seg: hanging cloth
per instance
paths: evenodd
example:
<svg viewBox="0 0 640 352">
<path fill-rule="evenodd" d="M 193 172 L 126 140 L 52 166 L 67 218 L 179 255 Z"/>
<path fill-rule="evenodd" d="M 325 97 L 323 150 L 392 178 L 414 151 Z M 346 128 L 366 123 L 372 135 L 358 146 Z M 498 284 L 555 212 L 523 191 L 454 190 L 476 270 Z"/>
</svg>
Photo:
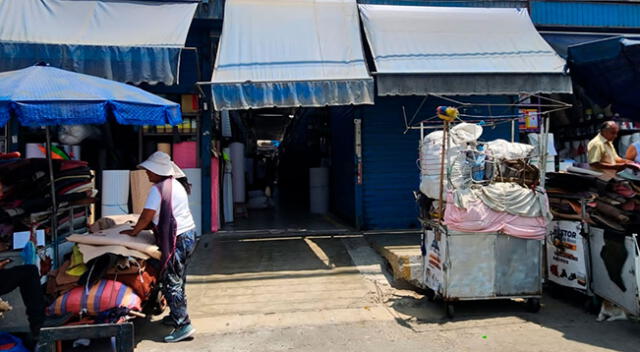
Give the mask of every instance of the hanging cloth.
<svg viewBox="0 0 640 352">
<path fill-rule="evenodd" d="M 173 214 L 172 201 L 172 179 L 171 177 L 158 184 L 154 185 L 160 191 L 161 201 L 158 223 L 155 227 L 154 231 L 156 235 L 156 242 L 162 254 L 161 263 L 162 270 L 164 270 L 174 254 L 176 247 L 177 227 L 177 223 Z"/>
</svg>

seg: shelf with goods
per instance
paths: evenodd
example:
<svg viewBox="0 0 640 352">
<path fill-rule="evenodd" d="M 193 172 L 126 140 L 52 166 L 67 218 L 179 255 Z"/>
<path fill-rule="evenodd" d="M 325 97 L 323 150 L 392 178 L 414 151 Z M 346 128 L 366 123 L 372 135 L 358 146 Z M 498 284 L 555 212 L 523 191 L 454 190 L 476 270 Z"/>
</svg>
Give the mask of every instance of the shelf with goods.
<svg viewBox="0 0 640 352">
<path fill-rule="evenodd" d="M 141 162 L 150 155 L 149 144 L 157 144 L 172 145 L 184 142 L 195 142 L 196 146 L 200 145 L 201 131 L 201 126 L 202 110 L 191 107 L 186 108 L 183 101 L 182 108 L 182 114 L 183 122 L 175 126 L 168 125 L 160 126 L 142 126 L 138 132 L 138 143 L 139 147 L 138 154 L 138 160 Z M 200 160 L 200 148 L 195 147 L 196 160 Z M 171 151 L 172 147 L 168 148 L 169 150 L 154 146 L 153 150 Z"/>
<path fill-rule="evenodd" d="M 47 159 L 33 158 L 10 160 L 0 165 L 0 181 L 3 191 L 0 201 L 0 245 L 0 257 L 13 254 L 7 252 L 22 252 L 25 241 L 34 240 L 37 247 L 47 247 L 52 249 L 51 258 L 55 267 L 59 264 L 61 256 L 56 249 L 70 233 L 87 233 L 92 213 L 92 206 L 95 202 L 96 191 L 91 170 L 85 162 L 68 160 L 52 160 L 54 173 L 51 179 Z M 54 218 L 52 207 L 52 191 L 55 191 L 56 207 L 57 212 Z M 55 180 L 52 187 L 52 179 Z M 37 251 L 42 253 L 41 248 Z"/>
</svg>

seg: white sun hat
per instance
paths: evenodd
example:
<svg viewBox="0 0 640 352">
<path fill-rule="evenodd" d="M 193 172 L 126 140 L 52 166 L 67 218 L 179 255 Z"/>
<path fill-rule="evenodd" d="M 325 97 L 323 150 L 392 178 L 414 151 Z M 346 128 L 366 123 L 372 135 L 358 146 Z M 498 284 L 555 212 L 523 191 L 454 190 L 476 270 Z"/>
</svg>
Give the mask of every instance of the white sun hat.
<svg viewBox="0 0 640 352">
<path fill-rule="evenodd" d="M 160 176 L 175 176 L 176 172 L 174 165 L 169 155 L 161 151 L 157 151 L 150 155 L 145 161 L 138 165 L 138 168 L 145 169 L 154 173 Z"/>
<path fill-rule="evenodd" d="M 182 171 L 180 167 L 178 167 L 173 161 L 172 164 L 174 174 L 173 176 L 177 179 L 181 178 L 186 177 L 186 174 Z"/>
</svg>

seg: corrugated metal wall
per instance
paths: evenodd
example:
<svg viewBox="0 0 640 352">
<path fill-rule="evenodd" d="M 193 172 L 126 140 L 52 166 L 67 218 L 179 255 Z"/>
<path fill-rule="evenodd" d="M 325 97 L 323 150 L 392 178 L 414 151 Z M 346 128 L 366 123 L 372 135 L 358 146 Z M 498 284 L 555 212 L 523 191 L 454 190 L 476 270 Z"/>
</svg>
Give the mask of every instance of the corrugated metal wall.
<svg viewBox="0 0 640 352">
<path fill-rule="evenodd" d="M 390 229 L 409 229 L 418 227 L 417 214 L 413 193 L 419 186 L 419 170 L 417 164 L 418 154 L 419 132 L 413 129 L 404 135 L 405 126 L 402 111 L 403 105 L 410 120 L 423 98 L 419 97 L 378 97 L 374 106 L 362 107 L 363 131 L 362 135 L 363 151 L 363 187 L 362 204 L 365 229 L 371 230 Z M 504 124 L 493 128 L 486 128 L 482 139 L 489 140 L 497 138 L 510 138 L 511 124 Z M 416 120 L 420 120 L 433 116 L 437 105 L 447 105 L 446 102 L 430 97 L 424 105 Z M 512 113 L 513 108 L 493 108 L 491 113 L 487 107 L 468 110 L 469 115 L 502 115 Z M 490 103 L 512 103 L 512 97 L 467 97 L 464 101 Z"/>
<path fill-rule="evenodd" d="M 356 2 L 363 4 L 397 5 L 418 6 L 436 6 L 459 7 L 486 7 L 493 8 L 491 7 L 500 8 L 525 8 L 529 5 L 527 0 L 500 1 L 492 0 L 478 0 L 474 1 L 454 0 L 374 0 L 359 0 Z"/>
<path fill-rule="evenodd" d="M 531 1 L 530 7 L 532 20 L 536 25 L 547 26 L 580 27 L 599 27 L 622 28 L 640 28 L 640 3 L 606 3 L 584 2 Z"/>
</svg>

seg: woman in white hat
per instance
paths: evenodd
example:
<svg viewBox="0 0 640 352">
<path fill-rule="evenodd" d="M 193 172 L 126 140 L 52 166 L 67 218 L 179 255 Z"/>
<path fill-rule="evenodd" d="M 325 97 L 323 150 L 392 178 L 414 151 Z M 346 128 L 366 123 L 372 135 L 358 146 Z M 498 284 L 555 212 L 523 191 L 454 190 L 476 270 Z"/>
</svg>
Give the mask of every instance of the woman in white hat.
<svg viewBox="0 0 640 352">
<path fill-rule="evenodd" d="M 126 230 L 121 233 L 135 236 L 145 229 L 152 228 L 156 237 L 156 241 L 162 253 L 161 259 L 163 292 L 170 308 L 170 315 L 163 318 L 162 323 L 175 327 L 172 333 L 164 338 L 164 342 L 177 342 L 185 339 L 193 335 L 195 331 L 191 324 L 187 311 L 187 303 L 185 289 L 186 272 L 188 261 L 195 248 L 195 224 L 189 208 L 188 199 L 189 187 L 187 182 L 180 182 L 186 179 L 184 173 L 174 164 L 166 153 L 156 152 L 137 167 L 146 170 L 149 181 L 154 184 L 150 191 L 143 211 L 137 223 L 132 230 Z"/>
</svg>

